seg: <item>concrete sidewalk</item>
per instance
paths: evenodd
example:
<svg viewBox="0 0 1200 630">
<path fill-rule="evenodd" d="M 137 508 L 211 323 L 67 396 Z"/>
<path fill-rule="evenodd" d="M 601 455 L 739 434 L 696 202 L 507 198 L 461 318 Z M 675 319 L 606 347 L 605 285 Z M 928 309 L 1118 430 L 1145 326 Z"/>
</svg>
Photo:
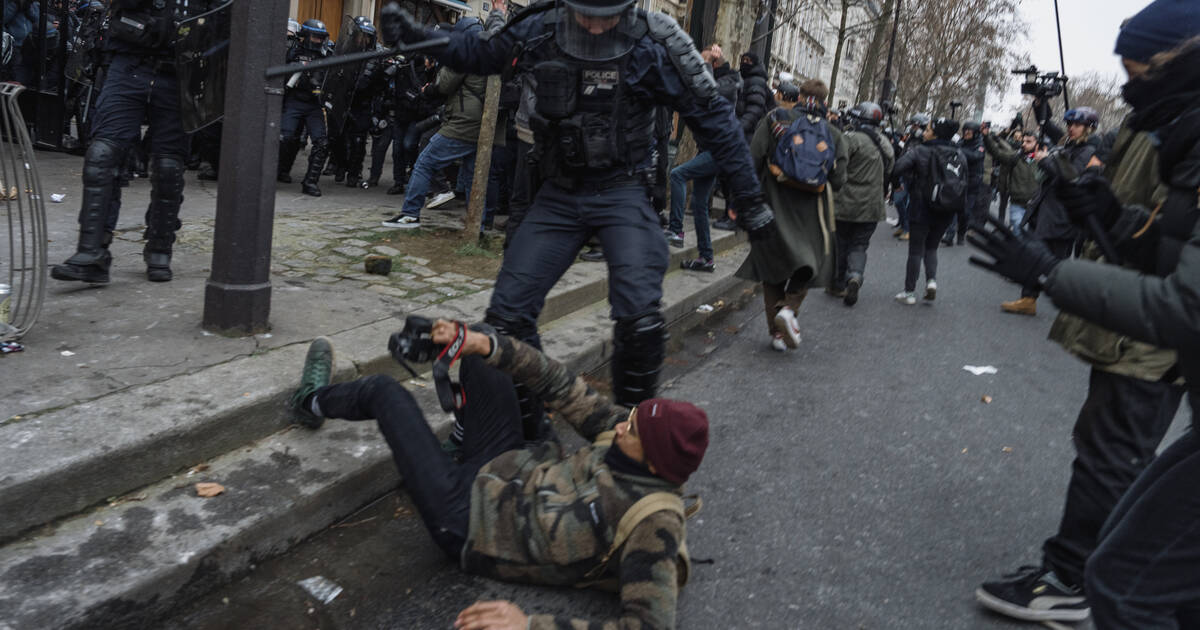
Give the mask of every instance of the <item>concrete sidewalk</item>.
<svg viewBox="0 0 1200 630">
<path fill-rule="evenodd" d="M 282 402 L 294 387 L 308 341 L 319 335 L 332 335 L 338 348 L 338 378 L 397 371 L 386 352 L 386 340 L 410 312 L 475 320 L 482 317 L 492 280 L 444 270 L 446 266 L 378 242 L 389 233 L 379 222 L 397 212 L 403 196 L 386 196 L 383 188 L 349 189 L 323 180 L 323 198 L 299 196 L 298 185 L 279 186 L 272 260 L 272 332 L 238 340 L 212 335 L 199 328 L 210 258 L 216 183 L 198 181 L 189 172 L 174 282 L 147 283 L 140 254 L 141 210 L 148 201 L 149 183 L 138 179 L 121 192 L 125 212 L 118 227 L 112 284 L 99 287 L 52 282 L 40 322 L 23 340 L 27 350 L 0 358 L 0 449 L 0 542 L 0 616 L 17 628 L 123 623 L 219 583 L 259 558 L 272 555 L 394 487 L 396 480 L 386 449 L 369 423 L 318 438 L 293 428 Z M 542 320 L 547 352 L 579 370 L 596 369 L 606 361 L 612 327 L 607 317 L 605 265 L 578 262 L 551 293 Z M 720 256 L 716 275 L 678 271 L 678 260 L 695 249 L 676 250 L 665 286 L 665 311 L 676 328 L 694 324 L 696 307 L 746 288 L 731 276 L 747 248 L 741 235 L 715 231 Z M 51 263 L 67 258 L 74 249 L 81 157 L 39 153 L 46 194 L 66 193 L 64 203 L 47 205 Z M 410 381 L 434 429 L 444 429 L 448 421 L 425 382 Z M 362 257 L 370 252 L 393 255 L 397 268 L 389 278 L 362 273 Z M 423 212 L 422 224 L 461 229 L 461 208 Z M 227 493 L 212 500 L 197 500 L 190 483 L 209 480 L 226 484 Z"/>
</svg>

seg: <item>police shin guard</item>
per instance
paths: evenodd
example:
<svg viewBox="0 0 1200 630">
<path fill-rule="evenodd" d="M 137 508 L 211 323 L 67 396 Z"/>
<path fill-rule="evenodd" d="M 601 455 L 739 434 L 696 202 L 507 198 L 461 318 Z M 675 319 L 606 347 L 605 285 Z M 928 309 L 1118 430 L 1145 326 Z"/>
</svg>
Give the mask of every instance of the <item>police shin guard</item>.
<svg viewBox="0 0 1200 630">
<path fill-rule="evenodd" d="M 549 425 L 541 399 L 523 384 L 514 382 L 514 386 L 520 410 L 523 434 L 526 441 L 540 441 L 548 434 Z M 540 349 L 540 339 L 535 326 L 517 319 L 498 315 L 489 310 L 485 316 L 484 321 L 495 328 L 498 333 L 512 337 Z"/>
<path fill-rule="evenodd" d="M 279 147 L 279 156 L 277 176 L 277 181 L 283 183 L 292 183 L 293 181 L 290 175 L 290 171 L 301 147 L 301 143 L 298 139 L 292 138 L 281 137 Z"/>
<path fill-rule="evenodd" d="M 614 397 L 617 404 L 631 407 L 656 395 L 658 376 L 664 359 L 667 336 L 664 318 L 660 312 L 656 311 L 637 317 L 620 319 L 615 323 L 612 362 L 612 380 Z"/>
<path fill-rule="evenodd" d="M 314 140 L 312 148 L 309 155 L 308 167 L 304 178 L 302 181 L 302 191 L 304 194 L 316 197 L 320 197 L 322 193 L 318 186 L 318 181 L 322 173 L 323 166 L 328 155 L 328 145 L 326 139 Z"/>
<path fill-rule="evenodd" d="M 113 190 L 122 160 L 122 152 L 118 146 L 106 139 L 100 138 L 93 141 L 86 153 L 83 171 L 83 194 L 79 218 L 80 230 L 76 253 L 60 265 L 54 265 L 51 270 L 51 277 L 65 281 L 78 281 L 101 284 L 110 282 L 109 272 L 112 258 L 109 248 L 113 236 L 106 226 Z"/>
<path fill-rule="evenodd" d="M 145 246 L 143 254 L 147 267 L 147 278 L 153 282 L 167 282 L 173 278 L 170 263 L 177 230 L 181 227 L 179 213 L 183 197 L 185 164 L 176 156 L 154 156 L 151 177 L 151 200 L 146 216 Z"/>
</svg>

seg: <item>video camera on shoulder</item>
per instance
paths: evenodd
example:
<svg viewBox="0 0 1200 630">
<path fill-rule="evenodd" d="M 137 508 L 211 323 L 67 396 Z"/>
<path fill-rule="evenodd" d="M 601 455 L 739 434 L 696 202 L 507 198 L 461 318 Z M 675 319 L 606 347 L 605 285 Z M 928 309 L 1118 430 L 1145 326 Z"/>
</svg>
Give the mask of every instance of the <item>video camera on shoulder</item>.
<svg viewBox="0 0 1200 630">
<path fill-rule="evenodd" d="M 1045 100 L 1058 96 L 1063 92 L 1063 87 L 1067 80 L 1066 76 L 1062 76 L 1057 72 L 1051 72 L 1041 73 L 1034 64 L 1027 68 L 1013 70 L 1012 74 L 1024 75 L 1025 79 L 1021 86 L 1021 94 L 1030 95 Z"/>
</svg>

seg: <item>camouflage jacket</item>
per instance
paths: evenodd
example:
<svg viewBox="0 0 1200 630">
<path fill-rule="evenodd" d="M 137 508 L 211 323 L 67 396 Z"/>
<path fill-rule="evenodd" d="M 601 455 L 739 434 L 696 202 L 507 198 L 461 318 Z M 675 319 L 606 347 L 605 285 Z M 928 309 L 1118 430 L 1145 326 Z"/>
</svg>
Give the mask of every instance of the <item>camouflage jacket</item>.
<svg viewBox="0 0 1200 630">
<path fill-rule="evenodd" d="M 1069 352 L 1103 371 L 1148 381 L 1157 381 L 1163 378 L 1178 361 L 1175 350 L 1159 348 L 1104 328 L 1083 318 L 1063 311 L 1059 313 L 1049 333 L 1049 339 L 1058 343 Z M 1137 133 L 1123 124 L 1118 133 L 1104 170 L 1118 199 L 1124 204 L 1136 204 L 1151 208 L 1166 198 L 1166 189 L 1161 183 L 1157 150 L 1147 133 Z M 1089 242 L 1082 257 L 1093 259 L 1100 258 L 1098 247 Z"/>
<path fill-rule="evenodd" d="M 565 455 L 559 445 L 548 442 L 534 447 L 506 452 L 485 465 L 476 476 L 471 493 L 470 526 L 461 561 L 464 570 L 502 580 L 549 585 L 579 585 L 610 549 L 620 518 L 639 498 L 656 491 L 681 492 L 680 487 L 655 476 L 638 476 L 611 471 L 604 460 L 609 447 L 593 445 Z M 674 628 L 677 593 L 677 553 L 686 531 L 681 516 L 665 511 L 653 514 L 638 525 L 610 563 L 606 577 L 615 577 L 620 584 L 621 616 L 598 624 L 581 619 L 532 614 L 529 629 L 571 628 Z M 541 396 L 548 406 L 589 441 L 627 418 L 629 409 L 615 405 L 561 365 L 530 346 L 501 335 L 493 335 L 493 353 L 486 358 L 488 364 L 506 372 Z"/>
</svg>

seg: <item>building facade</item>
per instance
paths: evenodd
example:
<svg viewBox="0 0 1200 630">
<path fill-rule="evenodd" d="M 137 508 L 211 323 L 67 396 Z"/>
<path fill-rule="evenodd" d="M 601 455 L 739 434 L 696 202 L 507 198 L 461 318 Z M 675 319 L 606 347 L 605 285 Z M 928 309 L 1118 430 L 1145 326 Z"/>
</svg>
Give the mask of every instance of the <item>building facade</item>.
<svg viewBox="0 0 1200 630">
<path fill-rule="evenodd" d="M 815 77 L 830 85 L 841 17 L 842 0 L 778 0 L 775 10 L 770 55 L 771 76 L 776 81 L 782 73 L 790 73 L 798 83 Z M 841 107 L 843 103 L 851 105 L 856 94 L 863 57 L 869 45 L 875 23 L 880 17 L 879 4 L 869 0 L 853 0 L 849 6 L 846 22 L 846 33 L 836 87 L 836 93 L 830 96 L 830 107 Z"/>
</svg>

